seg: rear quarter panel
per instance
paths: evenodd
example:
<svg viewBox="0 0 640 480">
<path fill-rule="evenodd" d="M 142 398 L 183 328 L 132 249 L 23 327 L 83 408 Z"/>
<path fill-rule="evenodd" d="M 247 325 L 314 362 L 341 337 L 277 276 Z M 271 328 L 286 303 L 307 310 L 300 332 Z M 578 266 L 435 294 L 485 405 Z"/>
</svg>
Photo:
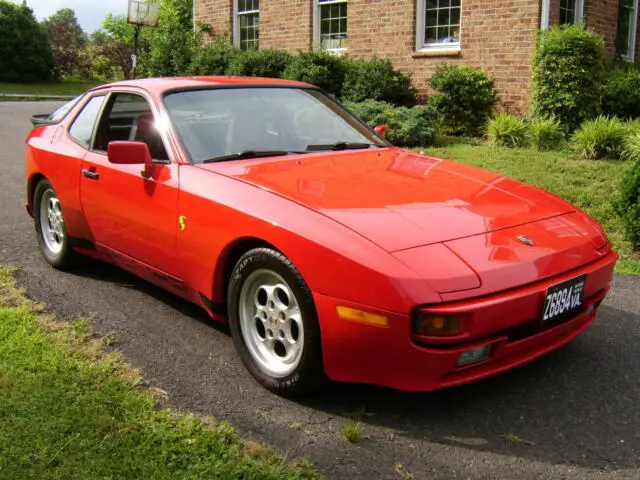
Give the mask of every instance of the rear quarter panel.
<svg viewBox="0 0 640 480">
<path fill-rule="evenodd" d="M 43 177 L 49 180 L 57 194 L 62 206 L 65 222 L 69 236 L 77 238 L 91 238 L 88 228 L 84 219 L 80 202 L 79 187 L 82 159 L 87 151 L 67 137 L 65 122 L 60 124 L 34 128 L 26 140 L 25 164 L 27 187 L 27 210 L 33 214 L 33 194 L 37 181 Z"/>
</svg>

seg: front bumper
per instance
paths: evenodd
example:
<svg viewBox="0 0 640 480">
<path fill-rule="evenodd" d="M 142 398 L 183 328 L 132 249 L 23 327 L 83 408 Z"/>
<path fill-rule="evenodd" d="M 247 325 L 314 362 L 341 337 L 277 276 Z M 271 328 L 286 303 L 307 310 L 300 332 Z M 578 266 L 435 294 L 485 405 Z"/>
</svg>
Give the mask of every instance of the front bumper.
<svg viewBox="0 0 640 480">
<path fill-rule="evenodd" d="M 409 391 L 427 391 L 471 382 L 512 369 L 548 353 L 569 342 L 586 329 L 595 317 L 597 307 L 609 291 L 617 255 L 611 252 L 597 261 L 561 275 L 519 288 L 481 298 L 440 305 L 434 308 L 451 313 L 462 312 L 477 312 L 468 328 L 469 336 L 463 343 L 430 347 L 417 344 L 411 338 L 411 314 L 386 312 L 315 293 L 314 297 L 320 321 L 325 371 L 329 378 L 336 381 L 374 384 Z M 584 273 L 588 274 L 583 307 L 575 317 L 559 325 L 543 328 L 538 321 L 547 287 Z M 389 327 L 382 327 L 357 323 L 339 318 L 336 312 L 337 304 L 384 315 L 389 318 Z M 457 366 L 461 353 L 471 348 L 491 343 L 491 355 L 486 361 L 462 367 Z"/>
</svg>

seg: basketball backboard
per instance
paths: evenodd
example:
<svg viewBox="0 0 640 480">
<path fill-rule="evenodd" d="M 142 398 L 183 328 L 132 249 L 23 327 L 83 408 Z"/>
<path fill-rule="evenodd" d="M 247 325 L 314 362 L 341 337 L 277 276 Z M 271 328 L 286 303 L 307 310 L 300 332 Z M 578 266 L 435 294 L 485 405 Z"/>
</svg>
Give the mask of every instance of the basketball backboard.
<svg viewBox="0 0 640 480">
<path fill-rule="evenodd" d="M 127 22 L 133 24 L 154 27 L 158 25 L 158 19 L 159 11 L 157 3 L 150 3 L 145 1 L 135 0 L 129 0 Z"/>
</svg>

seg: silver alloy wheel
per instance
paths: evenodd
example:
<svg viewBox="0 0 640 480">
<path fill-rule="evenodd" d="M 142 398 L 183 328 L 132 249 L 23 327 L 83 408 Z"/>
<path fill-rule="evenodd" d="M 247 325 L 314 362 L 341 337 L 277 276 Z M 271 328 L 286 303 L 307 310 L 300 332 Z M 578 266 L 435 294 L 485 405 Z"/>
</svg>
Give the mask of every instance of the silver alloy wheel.
<svg viewBox="0 0 640 480">
<path fill-rule="evenodd" d="M 59 254 L 63 248 L 65 235 L 64 220 L 59 200 L 54 191 L 49 188 L 42 195 L 40 202 L 40 226 L 41 234 L 46 246 L 51 253 L 55 255 Z"/>
<path fill-rule="evenodd" d="M 250 274 L 243 283 L 239 297 L 239 322 L 244 341 L 251 355 L 261 370 L 272 377 L 281 378 L 288 376 L 296 369 L 300 362 L 304 346 L 304 329 L 302 316 L 298 301 L 286 281 L 277 273 L 269 269 L 258 269 Z"/>
</svg>

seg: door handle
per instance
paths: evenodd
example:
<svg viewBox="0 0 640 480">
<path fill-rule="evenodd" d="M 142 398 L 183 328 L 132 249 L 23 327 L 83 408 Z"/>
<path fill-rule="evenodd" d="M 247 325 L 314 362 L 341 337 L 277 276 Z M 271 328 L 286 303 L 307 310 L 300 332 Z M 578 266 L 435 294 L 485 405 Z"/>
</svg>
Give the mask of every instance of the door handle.
<svg viewBox="0 0 640 480">
<path fill-rule="evenodd" d="M 89 169 L 83 169 L 82 172 L 83 175 L 89 179 L 94 180 L 98 180 L 100 176 L 96 171 Z"/>
</svg>

